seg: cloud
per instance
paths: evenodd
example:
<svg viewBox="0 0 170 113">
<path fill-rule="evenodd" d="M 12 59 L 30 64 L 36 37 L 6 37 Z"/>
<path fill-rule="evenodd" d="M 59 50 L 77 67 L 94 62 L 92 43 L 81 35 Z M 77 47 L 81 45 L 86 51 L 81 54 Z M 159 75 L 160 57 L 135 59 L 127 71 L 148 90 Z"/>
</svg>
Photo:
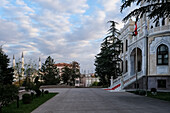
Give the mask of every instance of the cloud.
<svg viewBox="0 0 170 113">
<path fill-rule="evenodd" d="M 42 7 L 53 11 L 59 13 L 72 13 L 70 14 L 75 13 L 84 13 L 89 6 L 86 3 L 87 0 L 63 0 L 65 1 L 61 0 L 35 0 L 35 2 L 39 3 Z"/>
<path fill-rule="evenodd" d="M 37 0 L 31 1 L 17 0 L 13 2 L 10 0 L 2 0 L 0 11 L 2 11 L 0 14 L 0 39 L 2 43 L 7 42 L 3 47 L 5 51 L 8 55 L 12 57 L 12 53 L 16 55 L 19 59 L 23 50 L 24 52 L 25 59 L 34 59 L 38 60 L 38 57 L 41 57 L 43 63 L 48 56 L 52 56 L 56 62 L 66 62 L 68 63 L 74 60 L 79 62 L 82 69 L 90 70 L 94 68 L 94 62 L 95 56 L 100 50 L 100 45 L 102 40 L 106 34 L 110 24 L 107 24 L 107 21 L 114 20 L 122 24 L 117 27 L 119 28 L 124 25 L 121 22 L 124 15 L 119 13 L 120 5 L 121 4 L 119 0 L 99 0 L 95 1 L 87 0 Z M 92 4 L 89 2 L 95 2 Z"/>
</svg>

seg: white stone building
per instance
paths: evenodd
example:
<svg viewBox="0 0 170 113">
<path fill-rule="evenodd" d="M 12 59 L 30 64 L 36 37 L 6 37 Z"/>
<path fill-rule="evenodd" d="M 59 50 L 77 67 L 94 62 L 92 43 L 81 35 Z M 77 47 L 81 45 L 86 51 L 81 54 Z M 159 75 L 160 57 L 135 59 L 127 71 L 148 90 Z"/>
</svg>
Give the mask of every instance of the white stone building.
<svg viewBox="0 0 170 113">
<path fill-rule="evenodd" d="M 153 23 L 153 20 L 150 20 L 146 17 L 141 18 L 137 23 L 138 29 L 137 27 L 138 35 L 136 36 L 132 36 L 132 31 L 133 33 L 134 29 L 135 22 L 131 20 L 122 28 L 120 32 L 122 34 L 118 37 L 122 40 L 123 44 L 123 51 L 120 56 L 123 62 L 122 65 L 123 71 L 123 75 L 115 80 L 111 80 L 111 85 L 108 90 L 112 90 L 131 89 L 136 88 L 136 77 L 138 82 L 137 87 L 140 89 L 145 89 L 147 85 L 149 91 L 151 88 L 155 88 L 159 90 L 170 90 L 170 18 L 160 19 L 160 20 Z M 137 61 L 136 58 L 136 52 L 137 54 Z M 145 79 L 148 78 L 148 80 Z M 148 85 L 145 84 L 147 83 Z"/>
</svg>

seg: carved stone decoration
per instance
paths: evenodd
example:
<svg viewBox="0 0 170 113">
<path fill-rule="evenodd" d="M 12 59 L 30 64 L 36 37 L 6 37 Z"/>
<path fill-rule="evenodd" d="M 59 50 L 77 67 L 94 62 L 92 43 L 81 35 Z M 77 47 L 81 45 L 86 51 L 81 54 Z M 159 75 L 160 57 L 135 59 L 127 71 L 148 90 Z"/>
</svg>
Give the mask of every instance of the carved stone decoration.
<svg viewBox="0 0 170 113">
<path fill-rule="evenodd" d="M 150 45 L 150 54 L 156 54 L 157 47 L 162 44 L 164 44 L 168 46 L 170 52 L 170 36 L 166 36 L 168 37 L 156 37 L 154 41 L 152 41 L 152 43 Z"/>
</svg>

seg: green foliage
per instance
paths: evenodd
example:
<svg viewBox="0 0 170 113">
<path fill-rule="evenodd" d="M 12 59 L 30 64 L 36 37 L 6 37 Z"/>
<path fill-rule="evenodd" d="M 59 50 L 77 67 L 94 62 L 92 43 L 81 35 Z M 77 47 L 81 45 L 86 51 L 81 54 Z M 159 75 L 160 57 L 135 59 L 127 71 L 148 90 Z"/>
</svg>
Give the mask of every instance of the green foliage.
<svg viewBox="0 0 170 113">
<path fill-rule="evenodd" d="M 37 97 L 41 96 L 41 91 L 39 90 L 35 90 L 36 94 L 36 98 Z"/>
<path fill-rule="evenodd" d="M 136 90 L 134 93 L 138 95 L 145 95 L 146 93 L 146 91 L 144 90 Z"/>
<path fill-rule="evenodd" d="M 72 69 L 71 69 L 66 66 L 62 69 L 63 74 L 62 72 L 62 78 L 63 82 L 67 84 L 68 86 L 72 73 Z"/>
<path fill-rule="evenodd" d="M 30 78 L 26 77 L 22 85 L 23 86 L 24 86 L 26 91 L 33 90 L 34 86 L 34 84 L 35 83 L 31 82 Z"/>
<path fill-rule="evenodd" d="M 47 90 L 43 92 L 45 93 L 43 94 L 48 94 L 50 92 Z"/>
<path fill-rule="evenodd" d="M 13 80 L 13 76 L 14 72 L 13 74 L 14 70 L 11 68 L 9 68 L 9 61 L 10 61 L 7 55 L 5 54 L 4 53 L 1 49 L 0 51 L 0 84 L 7 85 L 8 84 L 12 84 Z"/>
<path fill-rule="evenodd" d="M 138 18 L 142 18 L 146 12 L 147 14 L 147 15 L 150 19 L 154 19 L 156 21 L 160 19 L 158 18 L 165 18 L 169 17 L 170 13 L 170 2 L 167 0 L 124 0 L 124 1 L 121 7 L 121 12 L 128 7 L 131 7 L 132 4 L 136 3 L 136 5 L 139 5 L 143 3 L 144 2 L 148 3 L 147 4 L 147 5 L 142 6 L 139 8 L 137 8 L 128 14 L 123 20 L 123 21 L 127 21 L 130 18 L 134 16 L 137 18 L 138 21 Z"/>
<path fill-rule="evenodd" d="M 67 84 L 68 86 L 68 84 L 71 85 L 75 85 L 75 78 L 81 77 L 80 76 L 79 64 L 77 62 L 73 61 L 72 63 L 72 67 L 69 67 L 65 66 L 62 70 L 62 78 L 63 82 Z"/>
<path fill-rule="evenodd" d="M 13 101 L 14 101 L 14 100 L 18 94 L 18 88 L 14 85 L 12 85 L 13 79 L 13 69 L 11 68 L 9 68 L 9 60 L 7 55 L 5 55 L 1 49 L 0 47 L 0 113 L 2 108 L 2 107 L 7 105 Z"/>
<path fill-rule="evenodd" d="M 9 85 L 0 85 L 0 101 L 1 105 L 0 103 L 0 109 L 4 106 L 8 105 L 10 103 L 15 100 L 18 94 L 18 89 L 15 85 L 11 85 L 7 84 Z"/>
<path fill-rule="evenodd" d="M 96 82 L 96 81 L 91 85 L 94 86 L 99 86 L 99 82 Z"/>
<path fill-rule="evenodd" d="M 22 100 L 23 104 L 30 104 L 32 100 L 32 98 L 30 94 L 23 94 L 22 96 Z"/>
<path fill-rule="evenodd" d="M 55 64 L 53 59 L 49 56 L 46 60 L 44 64 L 43 63 L 42 67 L 40 71 L 43 73 L 42 77 L 43 75 L 44 84 L 51 85 L 55 85 L 59 83 L 59 73 L 57 68 L 58 67 L 53 65 Z"/>
<path fill-rule="evenodd" d="M 117 23 L 113 21 L 109 21 L 109 23 L 111 23 L 110 29 L 108 30 L 109 34 L 104 40 L 102 44 L 101 45 L 101 50 L 99 54 L 97 54 L 95 61 L 96 70 L 95 68 L 96 74 L 100 77 L 100 81 L 101 81 L 103 85 L 109 85 L 111 76 L 113 76 L 114 79 L 121 75 L 121 72 L 120 67 L 116 66 L 120 63 L 117 62 L 122 60 L 119 57 L 120 53 L 122 49 L 122 44 L 118 37 L 120 35 L 119 31 L 115 28 L 115 26 Z"/>
<path fill-rule="evenodd" d="M 30 113 L 39 106 L 48 100 L 56 95 L 58 93 L 51 93 L 47 94 L 43 96 L 37 97 L 39 98 L 34 98 L 30 104 L 23 104 L 22 100 L 19 101 L 19 103 L 20 107 L 18 109 L 16 106 L 16 102 L 13 103 L 3 108 L 2 111 L 4 113 Z"/>
<path fill-rule="evenodd" d="M 156 98 L 162 100 L 170 101 L 170 92 L 157 92 L 156 96 L 155 94 L 154 96 L 152 92 L 148 92 L 148 96 L 147 94 L 148 97 Z"/>
</svg>

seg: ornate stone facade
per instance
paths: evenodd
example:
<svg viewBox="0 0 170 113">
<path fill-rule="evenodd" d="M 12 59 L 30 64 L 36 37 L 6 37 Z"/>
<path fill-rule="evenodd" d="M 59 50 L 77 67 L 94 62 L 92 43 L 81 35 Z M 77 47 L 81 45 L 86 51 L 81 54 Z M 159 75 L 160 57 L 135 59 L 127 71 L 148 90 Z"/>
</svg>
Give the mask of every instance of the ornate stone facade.
<svg viewBox="0 0 170 113">
<path fill-rule="evenodd" d="M 121 35 L 118 37 L 122 40 L 123 44 L 123 51 L 120 56 L 121 56 L 123 63 L 123 75 L 124 81 L 132 80 L 131 79 L 132 77 L 135 78 L 136 74 L 139 81 L 139 88 L 145 88 L 146 79 L 145 79 L 147 74 L 148 82 L 148 87 L 149 89 L 153 88 L 157 88 L 159 90 L 166 89 L 170 90 L 170 26 L 169 19 L 160 19 L 158 22 L 152 23 L 153 21 L 146 18 L 146 20 L 143 17 L 138 23 L 138 35 L 134 37 L 132 37 L 132 33 L 134 29 L 134 24 L 135 22 L 131 20 L 121 29 Z M 162 52 L 163 55 L 158 55 L 158 49 L 161 45 L 166 46 L 164 47 L 169 48 L 165 51 L 169 53 L 165 55 L 163 54 L 166 52 Z M 124 88 L 134 88 L 134 82 L 135 84 L 134 80 L 132 83 L 128 85 L 124 85 Z M 158 60 L 159 58 L 161 62 L 165 62 L 165 65 L 164 63 L 160 64 L 159 65 Z M 128 64 L 127 66 L 126 64 L 126 60 Z M 136 51 L 137 53 L 137 58 L 136 55 Z M 161 58 L 164 57 L 166 58 Z M 147 61 L 148 58 L 148 63 Z M 127 70 L 125 69 L 128 68 Z"/>
</svg>

